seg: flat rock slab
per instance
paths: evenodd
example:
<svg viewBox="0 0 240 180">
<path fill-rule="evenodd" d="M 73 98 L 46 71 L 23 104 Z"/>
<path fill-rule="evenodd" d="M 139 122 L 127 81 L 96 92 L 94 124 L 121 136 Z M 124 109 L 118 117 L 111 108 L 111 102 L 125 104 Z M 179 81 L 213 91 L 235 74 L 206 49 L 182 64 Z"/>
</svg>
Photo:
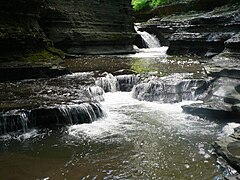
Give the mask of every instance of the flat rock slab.
<svg viewBox="0 0 240 180">
<path fill-rule="evenodd" d="M 231 135 L 227 137 L 223 137 L 214 142 L 213 146 L 218 154 L 224 157 L 224 159 L 226 159 L 229 164 L 237 170 L 240 171 L 240 133 L 240 127 L 236 128 L 234 134 Z"/>
<path fill-rule="evenodd" d="M 226 50 L 222 53 L 216 56 L 204 66 L 206 72 L 209 76 L 216 77 L 224 77 L 235 78 L 240 79 L 240 52 L 231 52 Z"/>
<path fill-rule="evenodd" d="M 233 119 L 238 122 L 240 122 L 240 120 L 237 119 L 238 116 L 239 118 L 239 114 L 232 111 L 231 106 L 228 106 L 224 103 L 220 103 L 213 102 L 205 104 L 199 103 L 192 104 L 190 105 L 186 105 L 182 106 L 183 111 L 190 114 L 200 116 L 198 117 L 206 118 L 214 120 L 228 121 L 231 119 Z"/>
<path fill-rule="evenodd" d="M 212 58 L 211 61 L 207 62 L 205 66 L 204 67 L 206 71 L 206 72 L 209 76 L 218 77 L 226 77 L 240 79 L 240 48 L 239 50 L 240 44 L 240 33 L 238 33 L 226 41 L 225 40 L 225 45 L 226 47 L 224 51 L 218 55 Z"/>
</svg>

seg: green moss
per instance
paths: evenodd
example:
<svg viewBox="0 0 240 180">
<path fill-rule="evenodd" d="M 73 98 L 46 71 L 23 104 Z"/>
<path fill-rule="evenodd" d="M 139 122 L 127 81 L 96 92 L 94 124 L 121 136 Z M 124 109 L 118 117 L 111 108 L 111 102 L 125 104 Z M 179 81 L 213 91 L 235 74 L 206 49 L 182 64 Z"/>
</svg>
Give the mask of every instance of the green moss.
<svg viewBox="0 0 240 180">
<path fill-rule="evenodd" d="M 64 53 L 60 50 L 53 47 L 53 44 L 42 32 L 38 24 L 36 17 L 25 17 L 20 16 L 20 17 L 2 16 L 0 19 L 0 44 L 2 47 L 2 51 L 0 54 L 0 61 L 6 62 L 9 61 L 32 62 L 32 63 L 41 62 L 58 62 L 64 59 Z"/>
<path fill-rule="evenodd" d="M 17 59 L 19 61 L 23 62 L 38 63 L 38 62 L 45 63 L 43 62 L 48 63 L 58 63 L 63 60 L 62 59 L 62 58 L 57 55 L 55 55 L 47 50 L 43 50 L 38 52 L 29 53 Z"/>
<path fill-rule="evenodd" d="M 65 57 L 65 55 L 63 51 L 52 46 L 48 46 L 47 49 L 49 52 L 56 56 L 60 57 L 62 59 L 66 58 Z"/>
<path fill-rule="evenodd" d="M 159 68 L 155 66 L 153 62 L 149 61 L 146 61 L 146 59 L 142 59 L 140 58 L 133 61 L 131 68 L 131 70 L 138 74 L 146 74 L 150 72 L 154 72 L 154 75 L 159 76 L 163 76 L 166 74 L 163 72 L 161 72 Z"/>
</svg>

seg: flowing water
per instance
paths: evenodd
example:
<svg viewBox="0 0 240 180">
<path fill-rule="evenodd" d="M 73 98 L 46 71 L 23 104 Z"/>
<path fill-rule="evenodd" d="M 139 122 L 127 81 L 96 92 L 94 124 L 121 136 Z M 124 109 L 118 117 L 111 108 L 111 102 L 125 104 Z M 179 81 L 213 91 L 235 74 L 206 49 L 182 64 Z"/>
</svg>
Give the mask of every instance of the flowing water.
<svg viewBox="0 0 240 180">
<path fill-rule="evenodd" d="M 57 124 L 61 123 L 59 117 L 69 119 L 64 126 L 47 126 L 26 127 L 20 132 L 3 133 L 0 137 L 0 179 L 139 179 L 212 179 L 221 173 L 218 168 L 211 144 L 215 140 L 225 132 L 232 131 L 232 126 L 238 126 L 200 118 L 182 112 L 181 105 L 193 103 L 190 100 L 171 104 L 167 103 L 140 101 L 133 98 L 132 92 L 121 92 L 118 82 L 123 81 L 132 84 L 138 82 L 140 76 L 159 77 L 174 74 L 173 78 L 182 74 L 186 73 L 192 77 L 198 78 L 203 76 L 202 68 L 197 59 L 193 59 L 189 57 L 169 57 L 163 52 L 167 49 L 163 47 L 161 51 L 143 50 L 136 55 L 116 56 L 83 56 L 78 59 L 68 59 L 65 64 L 74 74 L 51 79 L 44 79 L 1 83 L 0 88 L 2 92 L 1 99 L 1 111 L 14 107 L 23 107 L 29 111 L 20 110 L 7 112 L 15 115 L 22 123 L 28 120 L 25 112 L 30 112 L 41 109 L 40 114 L 44 112 L 44 117 L 38 121 L 46 119 L 53 109 L 61 115 L 57 117 Z M 91 123 L 77 124 L 79 113 L 85 112 Z M 52 110 L 46 112 L 41 110 L 48 107 Z M 4 114 L 5 119 L 9 114 Z M 52 120 L 54 116 L 46 120 Z M 133 72 L 137 76 L 132 76 Z M 1 122 L 5 122 L 4 118 Z"/>
<path fill-rule="evenodd" d="M 145 31 L 140 31 L 139 32 L 138 27 L 139 26 L 135 25 L 135 30 L 142 38 L 144 42 L 144 43 L 148 49 L 149 48 L 153 49 L 156 48 L 160 48 L 161 46 L 159 41 L 156 36 Z"/>
</svg>

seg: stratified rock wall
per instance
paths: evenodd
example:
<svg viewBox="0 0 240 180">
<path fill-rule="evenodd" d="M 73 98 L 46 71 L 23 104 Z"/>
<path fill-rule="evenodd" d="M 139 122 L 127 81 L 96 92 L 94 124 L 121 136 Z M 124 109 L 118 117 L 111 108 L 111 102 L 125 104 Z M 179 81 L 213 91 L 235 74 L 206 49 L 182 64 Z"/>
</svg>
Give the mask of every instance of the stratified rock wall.
<svg viewBox="0 0 240 180">
<path fill-rule="evenodd" d="M 66 0 L 34 0 L 30 1 L 24 0 L 1 0 L 0 5 L 0 61 L 7 61 L 15 60 L 20 61 L 37 61 L 40 59 L 53 59 L 52 54 L 61 56 L 57 50 L 53 48 L 53 45 L 68 54 L 109 54 L 133 52 L 132 43 L 135 33 L 133 33 L 133 24 L 131 16 L 131 6 L 129 0 L 114 1 L 104 0 L 74 0 L 70 1 Z M 37 53 L 37 55 L 32 56 L 33 53 Z M 26 59 L 25 56 L 32 57 Z"/>
<path fill-rule="evenodd" d="M 174 33 L 169 39 L 169 45 L 168 54 L 195 54 L 208 57 L 212 57 L 214 55 L 218 54 L 224 50 L 225 46 L 224 42 L 229 39 L 240 31 L 240 15 L 239 10 L 240 10 L 239 6 L 233 6 L 227 7 L 228 6 L 224 7 L 218 8 L 210 12 L 205 13 L 197 14 L 190 19 L 185 22 L 185 26 Z"/>
<path fill-rule="evenodd" d="M 12 57 L 14 54 L 16 59 L 17 56 L 22 56 L 30 51 L 36 51 L 44 49 L 47 45 L 47 41 L 45 35 L 41 30 L 38 24 L 38 15 L 42 4 L 42 0 L 24 1 L 26 0 L 10 0 L 12 1 L 5 0 L 1 0 L 0 3 L 0 60 L 3 60 Z"/>
<path fill-rule="evenodd" d="M 132 45 L 131 46 L 134 36 L 133 31 L 132 20 L 130 14 L 130 0 L 124 0 L 113 1 L 107 0 L 74 0 L 70 1 L 66 0 L 47 0 L 45 8 L 41 15 L 41 26 L 46 34 L 54 43 L 56 47 L 61 49 L 68 54 L 111 54 L 133 52 Z"/>
<path fill-rule="evenodd" d="M 240 31 L 240 8 L 239 4 L 230 4 L 225 6 L 216 8 L 211 11 L 207 11 L 203 12 L 201 11 L 184 13 L 180 14 L 173 14 L 168 16 L 157 18 L 153 18 L 149 20 L 145 23 L 142 23 L 139 29 L 141 31 L 146 31 L 157 36 L 160 40 L 160 44 L 169 46 L 167 53 L 173 55 L 185 54 L 198 55 L 202 56 L 211 57 L 218 54 L 223 51 L 226 45 L 225 41 L 232 37 Z"/>
</svg>

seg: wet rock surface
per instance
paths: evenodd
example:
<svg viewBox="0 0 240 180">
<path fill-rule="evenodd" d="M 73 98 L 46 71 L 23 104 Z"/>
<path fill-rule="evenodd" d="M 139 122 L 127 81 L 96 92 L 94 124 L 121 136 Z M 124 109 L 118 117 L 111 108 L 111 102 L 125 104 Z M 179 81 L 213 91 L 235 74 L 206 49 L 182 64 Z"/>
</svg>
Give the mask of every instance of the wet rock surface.
<svg viewBox="0 0 240 180">
<path fill-rule="evenodd" d="M 76 73 L 53 78 L 48 78 L 24 80 L 15 82 L 4 82 L 0 83 L 1 94 L 0 97 L 0 107 L 1 111 L 0 120 L 0 128 L 1 134 L 19 130 L 23 131 L 27 131 L 27 129 L 34 127 L 46 127 L 51 126 L 72 124 L 89 123 L 105 115 L 101 105 L 97 102 L 103 100 L 103 90 L 99 87 L 94 86 L 95 82 L 95 78 L 93 77 L 93 73 Z"/>
<path fill-rule="evenodd" d="M 220 122 L 240 122 L 240 96 L 239 92 L 240 80 L 240 73 L 239 69 L 240 53 L 239 49 L 240 45 L 239 31 L 240 27 L 240 9 L 239 2 L 235 4 L 230 4 L 223 6 L 226 1 L 219 2 L 221 7 L 216 7 L 212 1 L 201 2 L 203 6 L 209 3 L 209 9 L 205 9 L 199 5 L 199 8 L 205 11 L 196 11 L 187 13 L 188 10 L 186 5 L 182 4 L 176 11 L 185 13 L 173 13 L 170 7 L 168 12 L 164 12 L 168 7 L 162 7 L 163 12 L 162 16 L 159 10 L 154 11 L 160 16 L 151 19 L 144 23 L 138 24 L 140 31 L 146 31 L 157 36 L 161 43 L 169 46 L 167 53 L 172 55 L 181 54 L 199 55 L 210 59 L 201 60 L 203 64 L 205 72 L 210 80 L 206 91 L 206 95 L 201 99 L 204 102 L 182 106 L 183 111 L 198 116 Z M 240 135 L 238 130 L 232 135 L 215 142 L 214 146 L 217 153 L 221 155 L 234 167 L 239 171 L 239 143 L 236 137 Z M 143 100 L 162 100 L 165 98 L 159 98 L 164 91 L 164 83 L 150 82 L 145 90 L 143 85 L 136 86 L 139 90 L 136 97 Z M 177 96 L 171 96 L 171 102 L 182 100 Z M 141 91 L 144 91 L 141 96 L 139 95 Z M 154 93 L 158 98 L 154 99 Z"/>
<path fill-rule="evenodd" d="M 9 81 L 21 80 L 26 79 L 45 78 L 51 78 L 67 74 L 71 74 L 71 72 L 65 68 L 60 66 L 44 65 L 29 65 L 25 64 L 21 66 L 13 66 L 9 64 L 8 63 L 6 67 L 0 65 L 0 82 Z"/>
<path fill-rule="evenodd" d="M 162 78 L 152 77 L 145 79 L 143 82 L 139 83 L 134 87 L 133 92 L 133 97 L 139 100 L 152 101 L 156 101 L 164 103 L 174 103 L 189 100 L 200 100 L 204 99 L 207 94 L 207 91 L 210 84 L 209 82 L 202 79 L 189 79 L 189 75 L 187 74 L 176 74 L 168 76 Z"/>
<path fill-rule="evenodd" d="M 223 137 L 214 142 L 214 144 L 213 145 L 216 150 L 217 153 L 225 158 L 230 165 L 231 165 L 239 171 L 240 171 L 240 153 L 239 155 L 240 141 L 239 136 L 240 132 L 240 128 L 238 126 L 236 129 L 235 127 L 235 132 L 229 136 L 225 137 Z"/>
</svg>

